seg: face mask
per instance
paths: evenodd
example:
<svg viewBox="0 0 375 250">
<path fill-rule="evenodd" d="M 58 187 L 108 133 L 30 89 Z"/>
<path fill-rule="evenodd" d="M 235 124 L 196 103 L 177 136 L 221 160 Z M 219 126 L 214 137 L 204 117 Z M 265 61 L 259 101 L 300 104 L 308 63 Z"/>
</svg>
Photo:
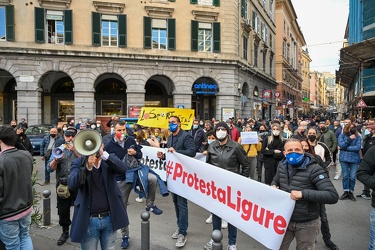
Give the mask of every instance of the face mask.
<svg viewBox="0 0 375 250">
<path fill-rule="evenodd" d="M 340 123 L 341 127 L 344 127 L 345 124 L 344 123 Z"/>
<path fill-rule="evenodd" d="M 259 130 L 260 133 L 266 132 L 266 130 Z"/>
<path fill-rule="evenodd" d="M 307 126 L 304 126 L 305 131 L 307 128 Z"/>
<path fill-rule="evenodd" d="M 203 126 L 203 122 L 200 122 L 200 125 Z"/>
<path fill-rule="evenodd" d="M 231 128 L 231 124 L 227 124 L 229 128 Z"/>
<path fill-rule="evenodd" d="M 63 129 L 64 133 L 67 129 L 65 126 Z"/>
<path fill-rule="evenodd" d="M 302 136 L 305 132 L 305 130 L 301 130 L 300 134 L 301 133 Z"/>
<path fill-rule="evenodd" d="M 208 144 L 210 144 L 216 140 L 208 140 Z"/>
<path fill-rule="evenodd" d="M 227 132 L 225 131 L 220 130 L 216 132 L 216 137 L 220 140 L 224 140 L 226 138 L 227 134 Z"/>
<path fill-rule="evenodd" d="M 124 140 L 125 136 L 125 134 L 120 133 L 116 133 L 115 135 L 118 140 L 122 142 Z"/>
<path fill-rule="evenodd" d="M 279 136 L 280 132 L 281 131 L 276 130 L 272 132 L 274 136 Z"/>
<path fill-rule="evenodd" d="M 113 126 L 110 130 L 110 134 L 113 135 L 114 134 L 114 130 Z"/>
<path fill-rule="evenodd" d="M 176 131 L 178 127 L 178 124 L 170 123 L 169 124 L 169 129 L 172 133 Z"/>
<path fill-rule="evenodd" d="M 316 140 L 316 136 L 314 135 L 310 135 L 309 134 L 308 139 L 313 142 L 314 141 Z"/>
<path fill-rule="evenodd" d="M 16 128 L 18 126 L 16 125 L 11 125 L 12 128 Z"/>
<path fill-rule="evenodd" d="M 194 124 L 193 127 L 193 129 L 198 129 L 198 125 L 196 124 Z"/>
<path fill-rule="evenodd" d="M 327 130 L 327 128 L 325 127 L 321 127 L 320 129 L 322 132 L 326 132 Z"/>
<path fill-rule="evenodd" d="M 50 134 L 51 137 L 54 138 L 56 137 L 56 134 Z"/>
<path fill-rule="evenodd" d="M 91 129 L 95 129 L 96 127 L 96 125 L 91 125 Z"/>
<path fill-rule="evenodd" d="M 159 133 L 158 133 L 153 134 L 157 137 L 158 135 L 159 137 Z"/>
<path fill-rule="evenodd" d="M 95 125 L 99 128 L 101 125 L 102 124 L 97 124 Z"/>
<path fill-rule="evenodd" d="M 292 153 L 286 154 L 286 159 L 289 164 L 293 165 L 297 165 L 303 162 L 304 158 L 304 155 L 299 153 L 293 152 Z"/>
</svg>

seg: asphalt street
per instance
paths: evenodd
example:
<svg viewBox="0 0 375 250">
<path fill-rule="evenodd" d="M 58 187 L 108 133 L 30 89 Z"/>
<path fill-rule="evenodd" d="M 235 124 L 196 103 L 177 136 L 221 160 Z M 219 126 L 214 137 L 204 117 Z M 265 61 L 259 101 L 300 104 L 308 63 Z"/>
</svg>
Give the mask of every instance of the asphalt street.
<svg viewBox="0 0 375 250">
<path fill-rule="evenodd" d="M 331 229 L 332 239 L 342 250 L 367 249 L 369 240 L 369 226 L 370 200 L 365 200 L 358 197 L 356 202 L 348 200 L 340 201 L 334 205 L 326 205 L 327 212 Z M 150 228 L 151 248 L 156 250 L 175 249 L 175 240 L 171 238 L 172 233 L 177 229 L 175 214 L 171 196 L 167 197 L 163 197 L 157 192 L 156 202 L 157 206 L 165 212 L 161 215 L 155 215 L 151 213 L 150 222 Z M 37 190 L 41 193 L 45 190 L 51 190 L 51 225 L 47 226 L 32 226 L 30 232 L 33 241 L 34 249 L 39 250 L 62 249 L 80 249 L 80 245 L 69 240 L 62 246 L 58 246 L 56 243 L 61 234 L 61 228 L 58 224 L 58 218 L 56 206 L 55 177 L 55 173 L 51 173 L 51 184 L 44 186 L 37 186 Z M 210 238 L 212 229 L 212 225 L 205 222 L 210 213 L 205 209 L 189 201 L 189 226 L 186 245 L 183 249 L 190 250 L 203 249 L 203 247 Z M 141 220 L 140 216 L 144 209 L 144 203 L 139 203 L 135 201 L 136 196 L 133 191 L 129 199 L 128 212 L 130 223 L 130 245 L 129 249 L 141 249 Z M 237 244 L 237 249 L 268 249 L 238 229 Z M 36 168 L 41 184 L 44 180 L 44 162 L 41 161 L 39 155 L 34 156 L 37 163 Z M 342 189 L 341 180 L 332 180 L 339 194 L 343 194 Z M 328 249 L 324 244 L 320 234 L 317 239 L 317 249 Z M 223 249 L 227 248 L 227 230 L 223 228 Z M 121 235 L 119 231 L 117 234 L 116 246 L 120 249 L 121 239 Z M 356 194 L 360 193 L 363 187 L 361 183 L 357 182 L 356 187 Z M 40 200 L 40 209 L 42 210 L 43 200 Z M 334 176 L 334 169 L 331 169 L 331 176 Z M 289 249 L 295 249 L 295 243 Z"/>
</svg>

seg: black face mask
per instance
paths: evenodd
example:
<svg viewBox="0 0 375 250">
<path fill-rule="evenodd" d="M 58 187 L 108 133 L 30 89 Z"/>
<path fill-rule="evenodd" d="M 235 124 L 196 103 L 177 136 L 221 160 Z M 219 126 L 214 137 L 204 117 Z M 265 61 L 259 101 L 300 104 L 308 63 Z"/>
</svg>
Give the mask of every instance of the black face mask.
<svg viewBox="0 0 375 250">
<path fill-rule="evenodd" d="M 56 137 L 56 134 L 50 134 L 51 137 L 54 138 Z"/>
<path fill-rule="evenodd" d="M 310 135 L 309 134 L 308 139 L 313 142 L 314 141 L 316 140 L 316 135 Z"/>
<path fill-rule="evenodd" d="M 16 128 L 18 126 L 16 125 L 11 125 L 12 128 Z"/>
<path fill-rule="evenodd" d="M 323 132 L 326 132 L 327 131 L 327 127 L 322 127 L 319 129 Z"/>
</svg>

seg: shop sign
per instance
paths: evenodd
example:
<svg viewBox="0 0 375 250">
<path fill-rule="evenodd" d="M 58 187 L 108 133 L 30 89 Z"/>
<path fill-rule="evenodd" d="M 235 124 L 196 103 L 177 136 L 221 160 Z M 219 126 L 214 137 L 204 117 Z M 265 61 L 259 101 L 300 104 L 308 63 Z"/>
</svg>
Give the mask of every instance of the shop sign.
<svg viewBox="0 0 375 250">
<path fill-rule="evenodd" d="M 193 88 L 193 90 L 195 94 L 208 95 L 216 95 L 216 94 L 219 90 L 219 88 L 217 84 L 215 83 L 194 83 Z"/>
<path fill-rule="evenodd" d="M 262 98 L 264 98 L 268 99 L 272 97 L 272 92 L 273 91 L 269 90 L 264 89 L 262 92 Z"/>
</svg>

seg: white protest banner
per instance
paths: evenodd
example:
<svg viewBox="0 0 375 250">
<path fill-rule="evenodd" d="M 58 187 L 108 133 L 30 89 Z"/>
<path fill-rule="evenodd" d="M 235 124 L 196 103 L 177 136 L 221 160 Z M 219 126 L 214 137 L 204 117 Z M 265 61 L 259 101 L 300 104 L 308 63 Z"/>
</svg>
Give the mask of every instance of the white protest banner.
<svg viewBox="0 0 375 250">
<path fill-rule="evenodd" d="M 165 148 L 158 148 L 147 146 L 142 146 L 141 150 L 143 154 L 143 156 L 140 161 L 141 164 L 147 165 L 151 169 L 158 174 L 163 181 L 166 181 L 166 160 L 162 160 L 158 158 L 157 157 L 157 153 L 158 151 L 162 151 L 163 153 L 167 152 Z M 207 156 L 202 153 L 197 153 L 195 157 L 197 160 L 205 162 L 206 161 L 206 157 Z"/>
<path fill-rule="evenodd" d="M 250 131 L 252 132 L 241 132 L 241 144 L 258 144 L 259 142 L 259 140 L 257 132 L 256 132 Z"/>
<path fill-rule="evenodd" d="M 178 194 L 199 205 L 207 209 L 238 228 L 265 246 L 270 249 L 279 249 L 289 221 L 295 205 L 295 201 L 290 198 L 290 194 L 261 183 L 192 158 L 176 153 L 167 153 L 166 157 L 167 161 L 166 167 L 168 188 L 171 192 Z"/>
</svg>

